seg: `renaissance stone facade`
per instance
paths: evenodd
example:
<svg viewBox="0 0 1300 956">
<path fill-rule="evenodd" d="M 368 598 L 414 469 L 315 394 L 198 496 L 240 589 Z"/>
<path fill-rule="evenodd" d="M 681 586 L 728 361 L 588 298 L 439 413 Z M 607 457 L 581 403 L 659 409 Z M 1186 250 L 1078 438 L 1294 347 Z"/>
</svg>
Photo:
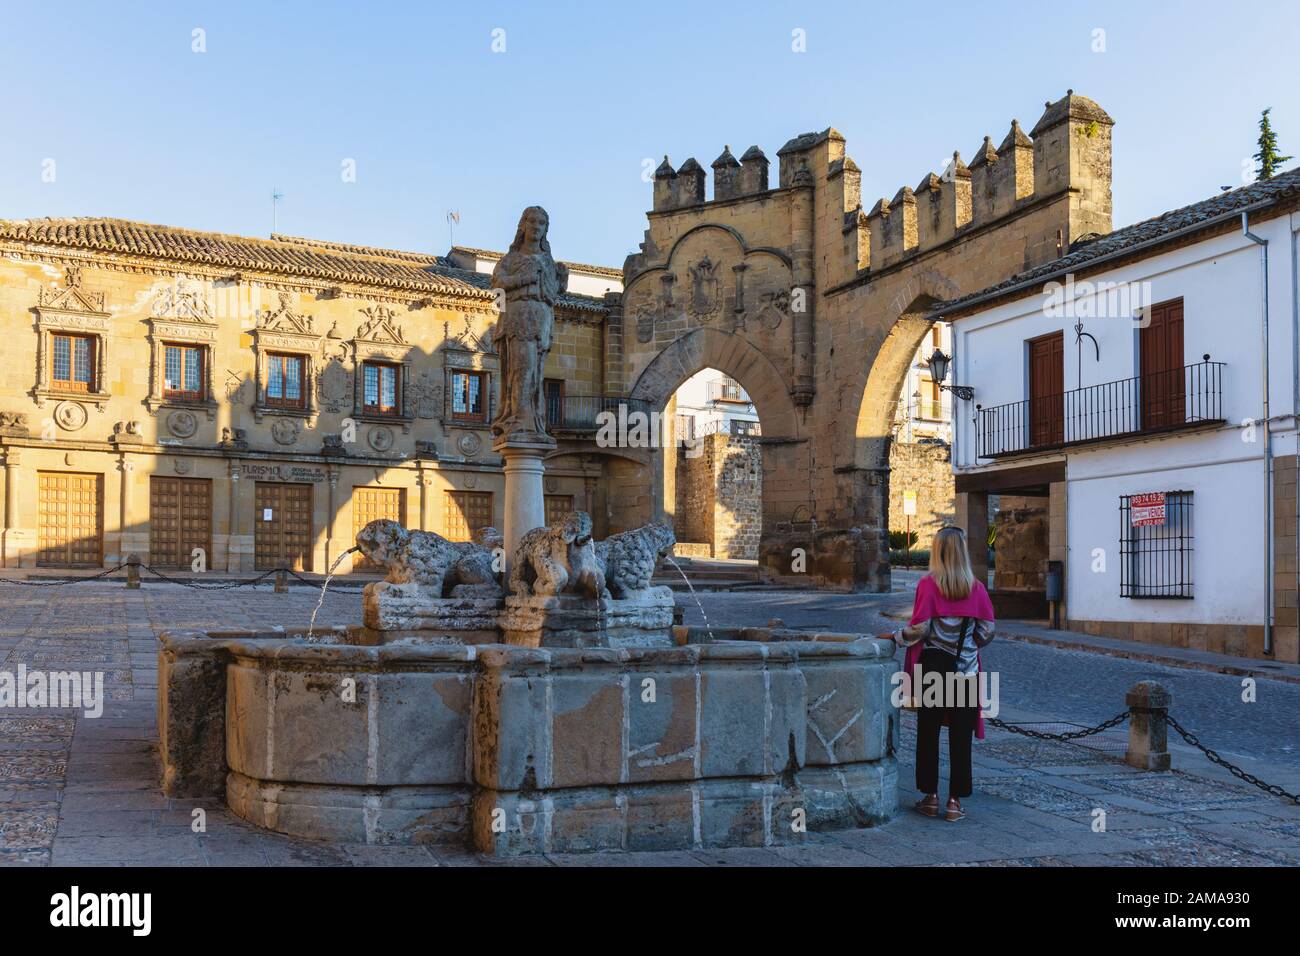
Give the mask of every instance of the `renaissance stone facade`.
<svg viewBox="0 0 1300 956">
<path fill-rule="evenodd" d="M 157 566 L 244 570 L 284 565 L 325 571 L 370 519 L 387 518 L 463 541 L 483 525 L 504 526 L 503 475 L 488 429 L 501 371 L 492 333 L 497 323 L 488 277 L 443 257 L 280 236 L 266 241 L 104 219 L 0 221 L 0 311 L 8 360 L 0 375 L 0 442 L 4 455 L 4 565 L 112 566 L 134 552 Z M 844 588 L 888 587 L 890 419 L 906 368 L 928 327 L 927 307 L 1056 257 L 1078 239 L 1110 229 L 1110 117 L 1093 101 L 1070 93 L 1048 106 L 1029 135 L 1016 122 L 996 149 L 987 136 L 967 166 L 956 153 L 948 168 L 871 205 L 861 197 L 861 171 L 835 129 L 795 137 L 777 152 L 776 182 L 759 147 L 714 161 L 714 196 L 705 200 L 705 170 L 694 160 L 658 168 L 645 240 L 624 265 L 624 291 L 599 298 L 562 293 L 544 373 L 549 431 L 559 443 L 545 458 L 547 521 L 568 510 L 588 511 L 599 538 L 670 515 L 662 448 L 595 442 L 595 415 L 618 404 L 633 412 L 662 412 L 681 381 L 710 366 L 734 378 L 751 395 L 763 423 L 760 561 L 771 578 L 792 576 L 796 554 L 807 558 L 804 579 Z"/>
<path fill-rule="evenodd" d="M 0 221 L 0 315 L 7 349 L 0 381 L 0 441 L 4 455 L 4 566 L 113 566 L 133 553 L 155 566 L 235 571 L 281 566 L 324 572 L 368 521 L 381 517 L 463 541 L 488 524 L 501 528 L 503 478 L 488 428 L 501 365 L 492 334 L 498 318 L 487 276 L 455 268 L 440 257 L 284 237 L 262 240 L 107 220 Z M 603 300 L 563 295 L 545 376 L 579 395 L 599 394 Z M 564 432 L 547 466 L 547 504 L 554 511 L 581 509 L 602 513 L 599 463 L 582 434 Z M 344 558 L 343 571 L 363 558 Z"/>
</svg>

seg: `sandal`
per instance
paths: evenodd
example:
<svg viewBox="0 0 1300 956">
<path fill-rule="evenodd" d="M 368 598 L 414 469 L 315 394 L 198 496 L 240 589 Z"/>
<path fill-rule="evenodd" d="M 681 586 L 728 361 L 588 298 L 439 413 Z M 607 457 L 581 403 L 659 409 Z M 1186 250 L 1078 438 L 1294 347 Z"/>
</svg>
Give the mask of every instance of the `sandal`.
<svg viewBox="0 0 1300 956">
<path fill-rule="evenodd" d="M 914 803 L 914 809 L 919 813 L 928 817 L 938 818 L 939 814 L 939 804 L 937 794 L 931 794 Z"/>
<path fill-rule="evenodd" d="M 959 802 L 954 798 L 950 798 L 945 810 L 945 820 L 948 822 L 956 822 L 964 819 L 966 815 Z"/>
</svg>

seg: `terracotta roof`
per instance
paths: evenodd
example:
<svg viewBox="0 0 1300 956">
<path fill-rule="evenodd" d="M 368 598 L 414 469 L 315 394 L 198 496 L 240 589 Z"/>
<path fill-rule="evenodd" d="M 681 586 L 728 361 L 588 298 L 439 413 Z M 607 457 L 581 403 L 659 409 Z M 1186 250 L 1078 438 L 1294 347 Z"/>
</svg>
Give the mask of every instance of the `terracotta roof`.
<svg viewBox="0 0 1300 956">
<path fill-rule="evenodd" d="M 238 270 L 249 270 L 321 280 L 379 286 L 409 292 L 467 296 L 479 299 L 490 297 L 490 276 L 454 267 L 440 256 L 279 235 L 263 239 L 134 222 L 115 218 L 79 217 L 23 220 L 0 220 L 0 241 L 66 247 L 104 253 L 139 256 Z M 603 312 L 603 301 L 587 296 L 565 294 L 560 301 L 570 308 Z"/>
<path fill-rule="evenodd" d="M 1274 201 L 1300 194 L 1300 167 L 1267 179 L 1232 190 L 1095 238 L 1066 255 L 977 292 L 945 302 L 931 310 L 931 314 L 948 316 L 955 312 L 968 312 L 970 306 L 978 300 L 998 298 L 1000 292 L 1010 296 L 1021 285 L 1027 286 L 1021 294 L 1028 295 L 1037 293 L 1037 284 L 1063 274 L 1087 269 L 1090 262 L 1150 243 L 1158 246 L 1162 238 L 1173 238 L 1182 231 L 1230 214 L 1239 213 L 1246 208 L 1263 202 Z"/>
</svg>

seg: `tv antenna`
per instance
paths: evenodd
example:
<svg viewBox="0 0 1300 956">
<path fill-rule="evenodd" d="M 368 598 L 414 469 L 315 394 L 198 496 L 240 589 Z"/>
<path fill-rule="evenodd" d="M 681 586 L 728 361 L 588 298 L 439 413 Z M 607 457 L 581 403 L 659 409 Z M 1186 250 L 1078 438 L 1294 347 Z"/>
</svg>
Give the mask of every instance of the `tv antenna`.
<svg viewBox="0 0 1300 956">
<path fill-rule="evenodd" d="M 277 188 L 273 187 L 271 196 L 272 204 L 272 234 L 278 233 L 278 202 L 284 198 L 284 194 L 279 192 Z"/>
<path fill-rule="evenodd" d="M 449 246 L 454 247 L 454 226 L 460 222 L 460 214 L 458 210 L 450 210 L 446 212 L 446 217 L 449 229 Z"/>
</svg>

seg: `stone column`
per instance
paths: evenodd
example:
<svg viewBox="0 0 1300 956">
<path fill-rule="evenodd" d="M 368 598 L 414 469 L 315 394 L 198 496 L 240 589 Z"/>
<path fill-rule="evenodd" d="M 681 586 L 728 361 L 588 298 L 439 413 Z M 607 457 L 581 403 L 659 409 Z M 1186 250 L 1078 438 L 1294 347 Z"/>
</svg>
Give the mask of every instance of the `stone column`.
<svg viewBox="0 0 1300 956">
<path fill-rule="evenodd" d="M 334 546 L 334 536 L 336 516 L 337 496 L 337 486 L 339 475 L 339 470 L 336 465 L 328 464 L 326 468 L 328 486 L 327 499 L 327 519 L 325 549 L 325 570 L 328 571 L 332 567 Z"/>
<path fill-rule="evenodd" d="M 238 487 L 240 476 L 240 468 L 238 460 L 230 460 L 228 472 L 228 504 L 226 572 L 236 572 L 240 570 L 240 556 L 243 549 L 239 544 L 240 536 L 240 516 Z"/>
<path fill-rule="evenodd" d="M 8 446 L 5 450 L 4 467 L 4 520 L 3 539 L 0 543 L 0 567 L 20 567 L 21 558 L 19 544 L 21 533 L 18 528 L 15 488 L 21 456 L 18 450 Z"/>
<path fill-rule="evenodd" d="M 429 524 L 429 487 L 432 480 L 426 469 L 425 464 L 421 461 L 417 461 L 417 479 L 419 498 L 418 512 L 419 518 L 418 523 L 421 530 L 427 531 L 431 530 Z"/>
<path fill-rule="evenodd" d="M 987 541 L 988 529 L 988 492 L 963 492 L 955 495 L 955 524 L 966 533 L 972 569 L 977 580 L 987 583 L 988 575 Z"/>
<path fill-rule="evenodd" d="M 505 498 L 503 535 L 506 559 L 507 576 L 520 540 L 527 532 L 545 524 L 544 492 L 543 478 L 545 469 L 543 458 L 556 447 L 553 442 L 526 442 L 517 440 L 498 443 L 493 448 L 504 457 Z"/>
<path fill-rule="evenodd" d="M 135 469 L 134 463 L 128 461 L 125 453 L 120 453 L 117 468 L 120 474 L 117 561 L 125 561 L 128 554 L 145 550 L 136 546 L 133 533 L 129 531 L 131 518 L 131 509 L 132 475 Z M 106 555 L 104 560 L 107 566 L 110 556 Z"/>
</svg>

